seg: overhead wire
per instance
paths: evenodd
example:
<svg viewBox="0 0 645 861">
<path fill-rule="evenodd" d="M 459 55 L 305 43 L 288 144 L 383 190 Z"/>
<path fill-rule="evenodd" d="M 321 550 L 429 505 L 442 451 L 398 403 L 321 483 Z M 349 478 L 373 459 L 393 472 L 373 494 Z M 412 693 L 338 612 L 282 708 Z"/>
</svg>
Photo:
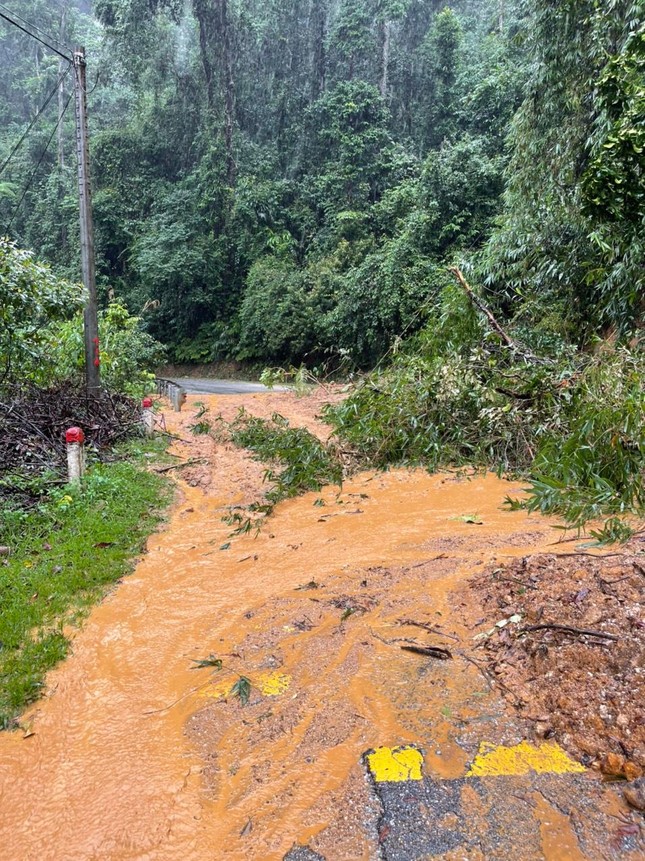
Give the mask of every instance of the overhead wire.
<svg viewBox="0 0 645 861">
<path fill-rule="evenodd" d="M 21 22 L 27 27 L 44 37 L 47 40 L 57 46 L 63 51 L 67 51 L 71 54 L 72 52 L 67 45 L 64 45 L 60 40 L 55 38 L 31 22 L 22 17 L 13 10 L 0 3 L 0 9 L 4 10 L 7 14 Z"/>
<path fill-rule="evenodd" d="M 61 84 L 69 73 L 71 66 L 68 66 L 58 79 L 54 88 L 50 93 L 44 103 L 38 111 L 10 152 L 0 167 L 0 176 L 9 164 L 11 160 L 52 100 L 57 93 Z"/>
<path fill-rule="evenodd" d="M 20 198 L 14 209 L 10 220 L 5 228 L 5 232 L 8 236 L 9 231 L 22 204 L 32 184 L 56 133 L 73 97 L 73 92 L 68 98 L 66 103 L 60 114 L 52 132 L 49 137 L 37 163 L 29 178 Z"/>
<path fill-rule="evenodd" d="M 70 63 L 73 63 L 73 58 L 71 50 L 67 55 L 50 43 L 51 42 L 39 37 L 33 30 L 41 32 L 39 29 L 20 18 L 14 13 L 7 9 L 10 14 L 9 16 L 4 12 L 0 11 L 0 18 L 6 21 L 33 38 L 45 47 Z M 19 18 L 27 26 L 22 26 L 15 18 Z M 56 41 L 47 36 L 47 40 Z M 61 45 L 64 50 L 70 50 L 65 48 Z M 6 9 L 3 5 L 1 9 Z"/>
</svg>

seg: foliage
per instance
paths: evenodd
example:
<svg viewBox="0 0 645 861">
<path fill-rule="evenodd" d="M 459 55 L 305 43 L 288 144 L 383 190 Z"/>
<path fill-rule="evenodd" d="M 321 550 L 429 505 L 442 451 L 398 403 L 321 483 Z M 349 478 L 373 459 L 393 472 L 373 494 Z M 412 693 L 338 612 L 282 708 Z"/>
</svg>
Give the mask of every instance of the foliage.
<svg viewBox="0 0 645 861">
<path fill-rule="evenodd" d="M 11 547 L 11 554 L 0 569 L 0 585 L 3 595 L 3 610 L 0 619 L 0 728 L 14 728 L 19 712 L 42 693 L 45 673 L 66 655 L 69 647 L 68 624 L 77 622 L 90 606 L 103 596 L 107 588 L 130 570 L 132 560 L 142 549 L 147 537 L 158 521 L 157 506 L 169 498 L 160 477 L 125 461 L 105 465 L 97 464 L 89 471 L 82 490 L 67 486 L 54 488 L 32 512 L 11 508 L 0 511 L 0 543 Z"/>
<path fill-rule="evenodd" d="M 238 697 L 241 705 L 244 706 L 248 703 L 250 696 L 252 685 L 250 679 L 244 676 L 240 676 L 238 680 L 234 684 L 231 689 L 231 695 Z"/>
<path fill-rule="evenodd" d="M 513 470 L 533 470 L 535 499 L 578 522 L 599 507 L 612 511 L 642 504 L 626 474 L 639 460 L 628 450 L 611 459 L 605 444 L 629 418 L 639 399 L 627 380 L 641 375 L 639 351 L 621 352 L 642 326 L 644 275 L 645 18 L 642 0 L 457 0 L 448 6 L 435 0 L 285 0 L 276 3 L 191 0 L 100 0 L 91 16 L 75 1 L 63 17 L 61 4 L 22 0 L 20 8 L 64 40 L 89 44 L 102 75 L 93 94 L 93 158 L 99 286 L 104 306 L 114 288 L 129 308 L 147 308 L 146 331 L 170 347 L 172 358 L 197 362 L 230 358 L 313 367 L 325 362 L 369 368 L 393 362 L 333 413 L 338 428 L 358 453 L 380 466 L 400 459 L 430 464 L 470 461 Z M 57 154 L 44 147 L 57 119 L 48 113 L 0 178 L 0 219 L 68 278 L 78 267 L 71 117 L 63 118 Z M 1 29 L 0 56 L 11 73 L 0 84 L 0 158 L 7 153 L 58 78 L 58 59 L 22 51 L 19 32 Z M 445 268 L 459 261 L 484 288 L 484 299 L 525 351 L 505 348 L 450 283 Z M 139 358 L 152 361 L 155 346 L 134 322 L 111 352 L 105 335 L 106 370 L 121 386 Z M 605 359 L 621 381 L 619 400 L 600 403 L 599 364 L 590 351 L 598 336 L 617 346 Z M 55 331 L 72 342 L 73 323 L 28 333 L 37 363 L 48 374 L 41 341 Z M 566 501 L 561 486 L 578 488 Z M 71 364 L 81 357 L 75 341 Z"/>
<path fill-rule="evenodd" d="M 272 466 L 265 472 L 265 480 L 274 485 L 265 496 L 271 504 L 307 491 L 318 490 L 325 484 L 333 483 L 340 484 L 342 480 L 342 466 L 331 450 L 304 427 L 292 428 L 286 418 L 275 412 L 270 421 L 251 416 L 242 409 L 231 427 L 231 437 L 234 444 L 252 451 L 256 459 L 285 467 L 279 472 Z"/>
<path fill-rule="evenodd" d="M 325 412 L 343 446 L 349 446 L 363 463 L 382 467 L 392 463 L 418 463 L 432 469 L 470 464 L 532 476 L 527 508 L 561 515 L 571 527 L 580 529 L 587 521 L 603 516 L 645 511 L 642 477 L 645 466 L 644 382 L 645 358 L 641 350 L 604 346 L 596 355 L 586 356 L 550 338 L 541 341 L 542 357 L 537 359 L 524 350 L 505 347 L 495 333 L 486 331 L 463 296 L 448 287 L 426 329 L 398 355 L 388 369 L 368 375 L 347 400 Z M 618 535 L 622 526 L 612 521 L 599 535 Z"/>
<path fill-rule="evenodd" d="M 561 422 L 551 423 L 539 446 L 531 471 L 531 496 L 527 508 L 561 514 L 573 528 L 580 528 L 587 522 L 608 514 L 645 513 L 645 490 L 643 483 L 645 444 L 645 423 L 643 419 L 645 404 L 645 355 L 620 348 L 615 351 L 605 347 L 598 356 L 588 362 L 563 396 L 566 400 Z M 610 523 L 608 533 L 617 535 L 620 529 Z"/>
<path fill-rule="evenodd" d="M 48 267 L 35 261 L 31 253 L 18 249 L 14 243 L 0 237 L 0 383 L 6 384 L 17 379 L 33 378 L 38 376 L 43 366 L 50 364 L 49 341 L 46 335 L 46 328 L 50 321 L 64 319 L 75 313 L 82 305 L 83 297 L 81 288 L 57 278 Z"/>
<path fill-rule="evenodd" d="M 143 329 L 141 318 L 131 315 L 122 303 L 113 301 L 103 310 L 99 311 L 99 334 L 102 384 L 113 391 L 118 391 L 138 397 L 149 390 L 154 379 L 153 369 L 161 363 L 164 357 L 164 347 Z M 84 364 L 83 318 L 78 314 L 74 319 L 63 324 L 50 326 L 46 333 L 49 344 L 50 364 L 48 374 L 50 379 L 71 379 L 83 373 Z"/>
<path fill-rule="evenodd" d="M 287 261 L 278 261 L 274 258 L 262 258 L 252 267 L 248 277 L 246 291 L 239 313 L 240 333 L 238 359 L 256 359 L 274 355 L 279 361 L 290 362 L 315 351 L 321 344 L 321 318 L 330 301 L 325 292 L 325 283 L 319 286 L 310 281 Z"/>
<path fill-rule="evenodd" d="M 233 444 L 249 449 L 256 459 L 268 464 L 263 479 L 272 485 L 265 495 L 265 502 L 255 503 L 248 507 L 246 515 L 233 508 L 225 521 L 236 528 L 232 534 L 243 534 L 255 529 L 259 531 L 265 518 L 270 515 L 278 502 L 312 490 L 320 490 L 322 486 L 331 483 L 342 484 L 343 467 L 333 448 L 325 445 L 304 427 L 292 428 L 286 418 L 275 412 L 270 421 L 251 416 L 242 407 L 236 419 L 229 428 Z M 283 467 L 279 472 L 277 466 Z"/>
<path fill-rule="evenodd" d="M 614 326 L 622 335 L 638 325 L 642 309 L 643 259 L 642 226 L 643 222 L 642 129 L 645 107 L 643 96 L 643 28 L 645 24 L 643 4 L 632 0 L 587 0 L 577 3 L 537 0 L 531 13 L 528 34 L 533 63 L 526 98 L 513 121 L 503 220 L 489 247 L 484 265 L 487 286 L 507 313 L 526 316 L 535 322 L 555 308 L 579 344 Z"/>
<path fill-rule="evenodd" d="M 190 669 L 197 669 L 214 667 L 217 672 L 223 668 L 223 661 L 211 653 L 206 659 L 193 659 L 193 665 Z"/>
<path fill-rule="evenodd" d="M 421 325 L 416 308 L 433 292 L 434 269 L 457 248 L 476 246 L 485 240 L 500 192 L 499 171 L 505 125 L 516 102 L 524 67 L 521 49 L 491 27 L 498 0 L 455 0 L 450 9 L 432 0 L 282 0 L 278 3 L 158 0 L 101 0 L 90 14 L 82 1 L 7 0 L 63 43 L 89 45 L 90 75 L 101 72 L 90 99 L 98 286 L 104 306 L 115 291 L 129 309 L 148 307 L 145 329 L 168 347 L 172 360 L 201 362 L 241 357 L 268 362 L 317 363 L 346 354 L 364 366 L 383 354 L 400 335 Z M 52 104 L 0 179 L 0 220 L 67 278 L 78 275 L 78 233 L 71 111 L 61 121 L 57 153 L 45 146 L 58 118 Z M 6 121 L 0 136 L 1 159 L 57 82 L 58 58 L 22 52 L 20 32 L 0 28 L 0 56 L 11 73 L 0 85 L 0 114 Z M 508 20 L 515 22 L 516 0 L 505 0 Z M 28 186 L 23 204 L 14 212 L 22 188 Z M 366 278 L 368 298 L 360 296 Z"/>
</svg>

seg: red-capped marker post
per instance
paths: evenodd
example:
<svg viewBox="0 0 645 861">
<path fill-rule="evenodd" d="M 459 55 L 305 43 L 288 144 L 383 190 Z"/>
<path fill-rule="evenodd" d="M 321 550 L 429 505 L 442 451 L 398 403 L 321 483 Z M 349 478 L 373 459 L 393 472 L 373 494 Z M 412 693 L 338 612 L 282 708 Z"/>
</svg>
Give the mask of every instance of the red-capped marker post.
<svg viewBox="0 0 645 861">
<path fill-rule="evenodd" d="M 71 427 L 66 432 L 68 475 L 68 482 L 71 484 L 79 484 L 85 470 L 84 443 L 85 439 L 84 434 L 82 429 L 78 427 Z"/>
<path fill-rule="evenodd" d="M 154 432 L 154 425 L 153 402 L 149 396 L 142 399 L 142 413 L 144 429 L 147 436 L 153 436 Z"/>
</svg>

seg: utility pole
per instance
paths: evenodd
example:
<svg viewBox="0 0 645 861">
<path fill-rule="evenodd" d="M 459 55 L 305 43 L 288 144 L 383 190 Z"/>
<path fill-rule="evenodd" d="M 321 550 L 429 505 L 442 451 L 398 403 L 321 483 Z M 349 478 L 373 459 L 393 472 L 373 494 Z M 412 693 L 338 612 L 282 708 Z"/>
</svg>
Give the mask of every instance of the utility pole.
<svg viewBox="0 0 645 861">
<path fill-rule="evenodd" d="M 100 389 L 100 355 L 98 331 L 98 323 L 92 212 L 89 167 L 89 152 L 86 95 L 86 68 L 85 49 L 81 47 L 75 49 L 73 56 L 76 121 L 76 140 L 78 164 L 78 173 L 81 255 L 83 282 L 88 296 L 84 314 L 84 330 L 86 385 L 88 392 L 94 392 Z"/>
</svg>

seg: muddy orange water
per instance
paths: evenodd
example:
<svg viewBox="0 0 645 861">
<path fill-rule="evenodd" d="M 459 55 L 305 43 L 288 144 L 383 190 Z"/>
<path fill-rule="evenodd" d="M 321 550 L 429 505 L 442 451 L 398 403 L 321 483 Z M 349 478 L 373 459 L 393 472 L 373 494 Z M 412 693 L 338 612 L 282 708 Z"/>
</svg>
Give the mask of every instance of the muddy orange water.
<svg viewBox="0 0 645 861">
<path fill-rule="evenodd" d="M 476 667 L 458 656 L 460 640 L 473 634 L 462 627 L 459 607 L 450 596 L 463 578 L 492 560 L 549 546 L 560 536 L 545 520 L 500 509 L 512 486 L 492 476 L 430 476 L 420 470 L 358 475 L 344 485 L 283 503 L 260 535 L 229 538 L 230 527 L 221 521 L 229 507 L 261 498 L 263 467 L 229 445 L 189 434 L 196 400 L 230 417 L 241 402 L 261 416 L 276 410 L 323 433 L 313 417 L 321 398 L 299 400 L 290 395 L 257 395 L 250 398 L 192 397 L 181 416 L 166 413 L 167 424 L 187 441 L 173 446 L 179 457 L 203 457 L 207 460 L 179 473 L 177 501 L 164 528 L 152 537 L 138 567 L 93 612 L 74 637 L 72 656 L 48 676 L 48 695 L 30 711 L 33 735 L 0 735 L 0 859 L 200 861 L 204 859 L 281 859 L 294 844 L 311 844 L 330 861 L 377 858 L 378 806 L 365 781 L 362 753 L 382 745 L 418 744 L 424 749 L 426 773 L 444 779 L 461 778 L 483 737 L 494 743 L 519 741 L 523 735 Z M 516 856 L 558 858 L 557 845 L 573 846 L 566 817 L 549 813 L 539 798 L 539 822 L 553 821 L 564 838 L 558 842 L 551 827 L 542 844 Z M 414 641 L 455 650 L 453 661 L 432 661 L 400 648 Z M 250 702 L 244 707 L 229 691 L 241 675 L 251 681 Z M 223 660 L 223 669 L 192 669 L 192 661 L 212 654 Z M 409 625 L 411 621 L 427 624 L 433 631 Z"/>
</svg>

